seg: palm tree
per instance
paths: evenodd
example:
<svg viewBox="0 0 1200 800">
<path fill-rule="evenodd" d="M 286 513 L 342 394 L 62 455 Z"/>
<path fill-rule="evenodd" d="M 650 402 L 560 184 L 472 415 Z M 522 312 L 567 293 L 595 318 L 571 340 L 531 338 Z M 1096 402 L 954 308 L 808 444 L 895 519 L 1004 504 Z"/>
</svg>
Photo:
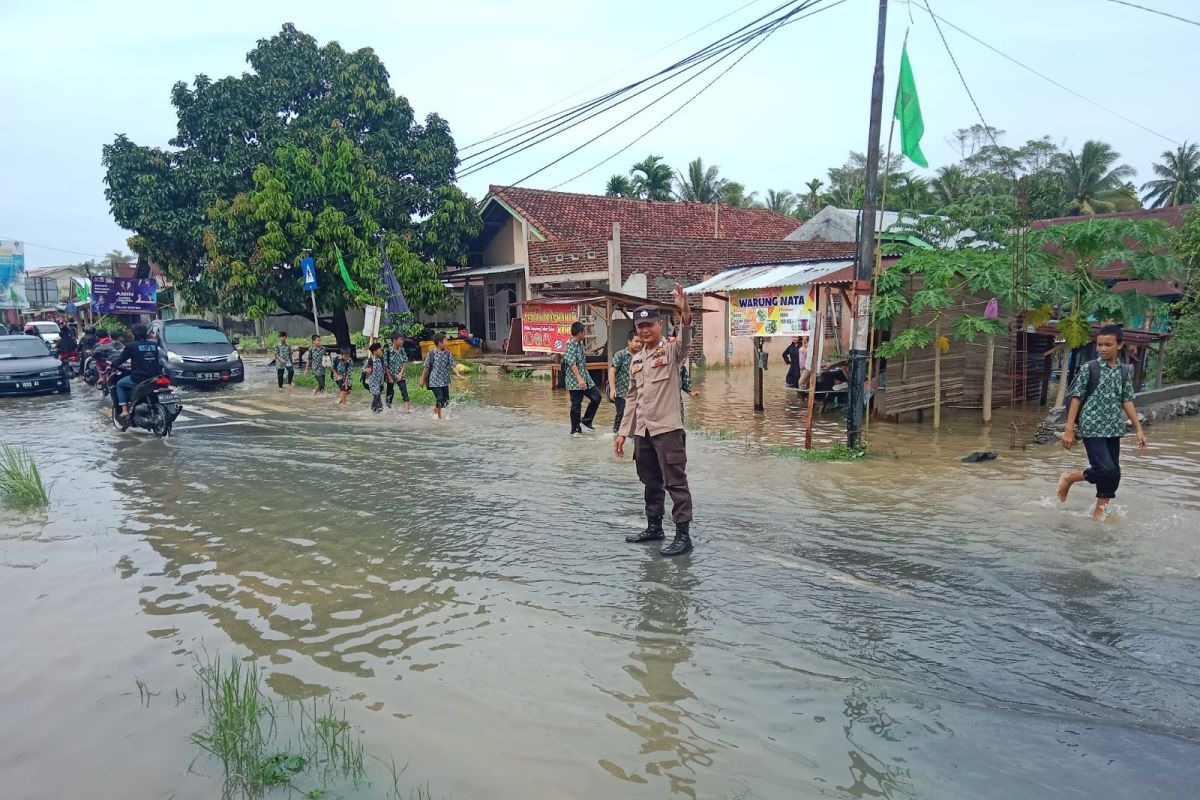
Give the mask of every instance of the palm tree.
<svg viewBox="0 0 1200 800">
<path fill-rule="evenodd" d="M 719 177 L 719 168 L 715 165 L 705 168 L 700 157 L 689 163 L 686 176 L 682 172 L 677 175 L 678 188 L 677 194 L 681 200 L 705 203 L 714 203 L 719 201 L 726 182 Z"/>
<path fill-rule="evenodd" d="M 810 217 L 816 214 L 819 210 L 818 206 L 821 204 L 821 195 L 820 190 L 824 184 L 822 180 L 818 178 L 811 180 L 805 184 L 807 191 L 804 197 L 804 202 L 807 211 Z"/>
<path fill-rule="evenodd" d="M 896 176 L 894 187 L 888 190 L 892 197 L 888 204 L 892 210 L 926 212 L 930 204 L 931 194 L 928 182 L 922 178 L 906 174 Z"/>
<path fill-rule="evenodd" d="M 955 205 L 967 199 L 971 191 L 971 182 L 969 177 L 959 165 L 951 165 L 937 169 L 937 177 L 930 182 L 930 187 L 939 206 Z"/>
<path fill-rule="evenodd" d="M 635 195 L 644 199 L 655 200 L 674 200 L 672 186 L 674 173 L 670 166 L 664 163 L 661 156 L 650 155 L 644 160 L 633 165 L 630 171 L 632 178 L 632 185 Z"/>
<path fill-rule="evenodd" d="M 778 191 L 768 188 L 763 206 L 776 213 L 789 216 L 795 211 L 798 204 L 798 199 L 791 191 Z"/>
<path fill-rule="evenodd" d="M 744 184 L 734 181 L 729 180 L 724 182 L 721 192 L 720 201 L 727 205 L 735 207 L 747 207 L 755 204 L 758 193 L 754 192 L 746 194 Z"/>
<path fill-rule="evenodd" d="M 1200 198 L 1200 146 L 1185 141 L 1176 151 L 1164 151 L 1161 156 L 1163 163 L 1154 163 L 1153 170 L 1159 179 L 1145 182 L 1140 189 L 1146 193 L 1142 199 L 1152 208 L 1183 205 L 1197 202 Z"/>
<path fill-rule="evenodd" d="M 606 196 L 627 198 L 635 195 L 633 184 L 626 176 L 616 174 L 610 177 L 606 186 Z"/>
<path fill-rule="evenodd" d="M 1116 163 L 1121 156 L 1107 144 L 1093 139 L 1085 142 L 1078 154 L 1069 151 L 1059 157 L 1059 166 L 1073 213 L 1088 215 L 1116 210 L 1118 200 L 1127 195 L 1124 184 L 1136 174 L 1131 166 Z"/>
</svg>

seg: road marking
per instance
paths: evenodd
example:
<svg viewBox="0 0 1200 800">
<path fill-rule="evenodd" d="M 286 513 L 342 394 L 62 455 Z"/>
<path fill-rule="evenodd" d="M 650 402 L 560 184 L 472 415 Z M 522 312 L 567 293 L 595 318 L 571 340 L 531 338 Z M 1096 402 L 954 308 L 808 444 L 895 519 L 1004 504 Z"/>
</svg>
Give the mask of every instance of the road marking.
<svg viewBox="0 0 1200 800">
<path fill-rule="evenodd" d="M 252 416 L 262 416 L 265 412 L 256 409 L 229 403 L 213 401 L 209 403 L 210 406 L 227 411 Z"/>
<path fill-rule="evenodd" d="M 260 426 L 257 422 L 249 420 L 236 420 L 227 422 L 196 424 L 190 424 L 183 426 L 182 430 L 190 431 L 199 429 L 223 427 L 234 426 Z"/>
<path fill-rule="evenodd" d="M 194 406 L 189 406 L 186 410 L 190 413 L 195 413 L 210 418 L 219 419 L 223 418 L 225 414 L 202 407 Z"/>
</svg>

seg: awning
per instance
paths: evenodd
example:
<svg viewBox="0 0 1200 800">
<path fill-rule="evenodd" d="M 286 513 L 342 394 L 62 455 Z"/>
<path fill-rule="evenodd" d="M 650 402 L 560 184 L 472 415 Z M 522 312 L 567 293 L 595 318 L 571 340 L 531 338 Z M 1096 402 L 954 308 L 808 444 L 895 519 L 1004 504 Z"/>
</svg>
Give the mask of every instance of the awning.
<svg viewBox="0 0 1200 800">
<path fill-rule="evenodd" d="M 789 262 L 740 266 L 729 269 L 709 279 L 684 289 L 686 293 L 694 294 L 801 285 L 812 283 L 842 270 L 853 267 L 854 262 L 849 260 L 825 260 L 817 261 Z"/>
<path fill-rule="evenodd" d="M 462 269 L 444 272 L 442 276 L 443 280 L 456 280 L 462 278 L 474 278 L 482 276 L 524 272 L 526 267 L 521 264 L 508 264 L 506 265 L 496 265 Z"/>
</svg>

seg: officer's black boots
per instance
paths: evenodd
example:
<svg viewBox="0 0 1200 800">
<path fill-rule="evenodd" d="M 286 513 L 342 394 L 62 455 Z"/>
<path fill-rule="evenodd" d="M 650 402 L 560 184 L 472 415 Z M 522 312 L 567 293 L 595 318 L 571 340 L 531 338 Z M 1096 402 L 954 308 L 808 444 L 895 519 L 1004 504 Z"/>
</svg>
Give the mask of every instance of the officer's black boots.
<svg viewBox="0 0 1200 800">
<path fill-rule="evenodd" d="M 638 534 L 625 537 L 625 541 L 629 543 L 640 543 L 644 542 L 665 539 L 665 534 L 662 525 L 662 517 L 647 517 L 648 523 L 646 530 Z"/>
<path fill-rule="evenodd" d="M 693 547 L 690 535 L 690 522 L 681 522 L 676 524 L 676 532 L 672 542 L 661 549 L 661 554 L 665 556 L 675 556 L 682 555 L 691 551 Z"/>
</svg>

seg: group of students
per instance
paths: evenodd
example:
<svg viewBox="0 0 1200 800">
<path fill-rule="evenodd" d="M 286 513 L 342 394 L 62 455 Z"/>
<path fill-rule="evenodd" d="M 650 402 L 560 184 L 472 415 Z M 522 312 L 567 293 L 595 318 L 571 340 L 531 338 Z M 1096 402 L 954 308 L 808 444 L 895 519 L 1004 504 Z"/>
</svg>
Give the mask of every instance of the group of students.
<svg viewBox="0 0 1200 800">
<path fill-rule="evenodd" d="M 379 413 L 392 406 L 397 390 L 401 397 L 405 414 L 412 410 L 405 371 L 409 360 L 401 333 L 391 335 L 389 345 L 382 345 L 375 336 L 371 340 L 361 374 L 362 385 L 372 394 L 372 412 Z M 313 335 L 304 371 L 315 378 L 314 395 L 324 395 L 326 378 L 325 360 L 328 355 L 331 360 L 330 368 L 339 393 L 338 404 L 346 405 L 353 388 L 353 362 L 351 348 L 343 347 L 335 357 L 322 345 L 320 336 Z M 448 348 L 445 335 L 440 333 L 433 336 L 434 346 L 424 360 L 419 386 L 433 392 L 435 400 L 435 414 L 440 420 L 450 400 L 449 393 L 450 378 L 458 365 Z M 292 347 L 288 342 L 286 333 L 281 331 L 273 353 L 272 363 L 276 368 L 278 389 L 292 388 L 295 371 Z"/>
</svg>

